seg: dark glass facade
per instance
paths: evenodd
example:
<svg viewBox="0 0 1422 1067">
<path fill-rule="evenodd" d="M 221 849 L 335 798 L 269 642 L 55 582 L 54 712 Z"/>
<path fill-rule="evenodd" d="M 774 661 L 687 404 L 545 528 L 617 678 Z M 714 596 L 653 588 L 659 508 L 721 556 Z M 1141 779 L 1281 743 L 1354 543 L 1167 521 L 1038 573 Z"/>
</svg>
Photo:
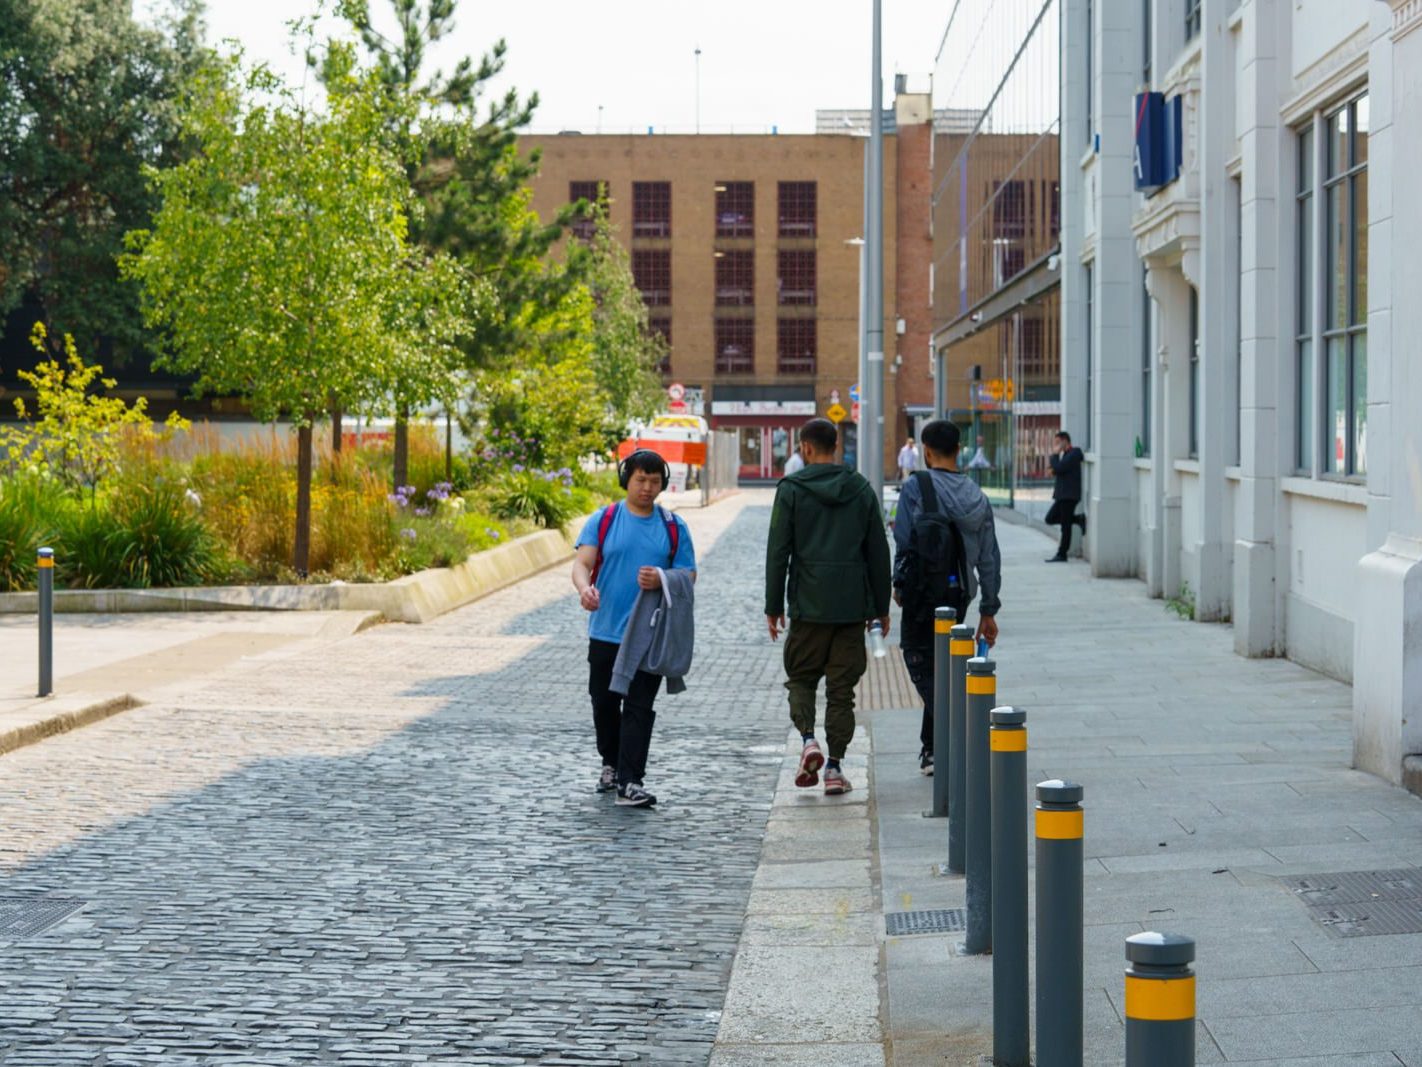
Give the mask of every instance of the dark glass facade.
<svg viewBox="0 0 1422 1067">
<path fill-rule="evenodd" d="M 1050 496 L 1050 473 L 1046 459 L 1060 421 L 1060 314 L 1058 293 L 1060 232 L 1060 0 L 961 0 L 954 6 L 941 44 L 934 79 L 934 107 L 977 116 L 971 133 L 937 131 L 934 142 L 933 213 L 934 250 L 933 297 L 935 349 L 946 354 L 948 410 L 964 429 L 964 461 L 997 504 L 1022 506 Z"/>
</svg>

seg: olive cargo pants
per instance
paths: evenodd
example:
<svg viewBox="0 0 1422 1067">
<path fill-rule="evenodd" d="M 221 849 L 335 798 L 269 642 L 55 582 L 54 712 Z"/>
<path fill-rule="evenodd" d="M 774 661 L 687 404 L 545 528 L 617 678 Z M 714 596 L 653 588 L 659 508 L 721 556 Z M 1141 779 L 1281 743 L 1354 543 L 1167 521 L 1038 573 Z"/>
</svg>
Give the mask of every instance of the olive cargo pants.
<svg viewBox="0 0 1422 1067">
<path fill-rule="evenodd" d="M 864 623 L 832 624 L 792 619 L 784 650 L 784 658 L 791 719 L 801 734 L 814 733 L 816 721 L 816 693 L 821 676 L 826 680 L 826 708 L 825 725 L 829 758 L 838 760 L 843 757 L 855 730 L 855 686 L 867 668 Z"/>
</svg>

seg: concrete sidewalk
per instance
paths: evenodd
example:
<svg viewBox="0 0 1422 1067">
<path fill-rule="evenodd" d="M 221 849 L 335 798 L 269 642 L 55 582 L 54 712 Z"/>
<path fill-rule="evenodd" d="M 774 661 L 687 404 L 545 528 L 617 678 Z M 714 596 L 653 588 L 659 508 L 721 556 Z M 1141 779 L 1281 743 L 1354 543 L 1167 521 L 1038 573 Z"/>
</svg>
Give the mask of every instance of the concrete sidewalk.
<svg viewBox="0 0 1422 1067">
<path fill-rule="evenodd" d="M 1084 565 L 1045 565 L 1051 542 L 1029 528 L 998 524 L 1005 564 L 1001 639 L 996 651 L 999 702 L 1027 709 L 1030 784 L 1058 776 L 1084 784 L 1086 817 L 1086 1063 L 1115 1065 L 1123 1060 L 1122 996 L 1125 936 L 1147 929 L 1178 931 L 1198 940 L 1198 1061 L 1318 1067 L 1422 1067 L 1422 907 L 1415 911 L 1417 933 L 1346 937 L 1320 923 L 1283 879 L 1303 875 L 1422 866 L 1422 801 L 1349 767 L 1351 691 L 1285 660 L 1244 660 L 1233 653 L 1229 627 L 1184 623 L 1135 582 L 1091 580 Z M 962 958 L 954 950 L 961 934 L 885 939 L 886 1053 L 893 1067 L 971 1063 L 991 1050 L 991 958 Z M 874 743 L 871 763 L 881 909 L 893 911 L 964 906 L 962 878 L 939 876 L 937 864 L 946 860 L 946 821 L 925 818 L 932 783 L 917 773 L 919 713 L 894 711 L 866 715 Z"/>
<path fill-rule="evenodd" d="M 1027 709 L 1030 784 L 1059 776 L 1084 784 L 1086 809 L 1085 1062 L 1092 1067 L 1122 1063 L 1124 938 L 1143 929 L 1178 931 L 1198 940 L 1198 1062 L 1307 1067 L 1422 1067 L 1422 932 L 1352 937 L 1319 922 L 1285 879 L 1304 875 L 1422 866 L 1422 800 L 1349 768 L 1351 690 L 1286 661 L 1239 659 L 1228 627 L 1182 622 L 1134 581 L 1092 580 L 1082 564 L 1045 565 L 1053 543 L 1030 528 L 999 523 L 1005 570 L 998 662 L 998 700 Z M 789 744 L 716 1046 L 715 1066 L 833 1064 L 849 1067 L 965 1067 L 992 1053 L 991 958 L 958 956 L 961 933 L 886 938 L 884 913 L 964 906 L 964 881 L 938 871 L 947 857 L 946 820 L 930 819 L 931 781 L 918 774 L 920 708 L 861 711 L 861 738 L 852 749 L 871 786 L 847 804 L 793 787 L 796 737 Z"/>
<path fill-rule="evenodd" d="M 322 612 L 251 612 L 92 614 L 56 614 L 54 625 L 54 692 L 49 698 L 37 699 L 38 644 L 37 621 L 33 615 L 0 615 L 0 719 L 0 754 L 144 703 L 159 699 L 243 659 L 292 651 L 345 637 L 380 621 L 380 613 L 361 611 Z"/>
</svg>

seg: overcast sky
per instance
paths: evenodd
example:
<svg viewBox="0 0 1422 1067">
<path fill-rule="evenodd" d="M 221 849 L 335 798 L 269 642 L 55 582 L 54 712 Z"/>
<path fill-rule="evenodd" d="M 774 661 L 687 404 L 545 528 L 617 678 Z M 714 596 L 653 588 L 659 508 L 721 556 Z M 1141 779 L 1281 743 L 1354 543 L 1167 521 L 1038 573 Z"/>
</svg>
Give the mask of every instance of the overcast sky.
<svg viewBox="0 0 1422 1067">
<path fill-rule="evenodd" d="M 500 85 L 538 92 L 541 102 L 533 126 L 539 133 L 573 128 L 593 133 L 601 120 L 603 131 L 645 131 L 647 126 L 689 132 L 696 122 L 696 48 L 700 46 L 700 116 L 702 129 L 813 131 L 815 108 L 867 108 L 869 101 L 871 0 L 721 0 L 693 3 L 675 0 L 459 0 L 454 34 L 442 43 L 437 58 L 446 69 L 460 55 L 479 55 L 501 36 L 508 43 L 508 63 Z M 299 82 L 303 65 L 288 52 L 286 20 L 315 10 L 315 0 L 208 0 L 209 39 L 237 38 L 248 52 Z M 953 0 L 883 0 L 885 101 L 891 100 L 895 72 L 911 74 L 914 88 L 925 89 Z M 137 15 L 145 17 L 166 0 L 135 0 Z M 378 24 L 390 0 L 369 0 Z"/>
</svg>

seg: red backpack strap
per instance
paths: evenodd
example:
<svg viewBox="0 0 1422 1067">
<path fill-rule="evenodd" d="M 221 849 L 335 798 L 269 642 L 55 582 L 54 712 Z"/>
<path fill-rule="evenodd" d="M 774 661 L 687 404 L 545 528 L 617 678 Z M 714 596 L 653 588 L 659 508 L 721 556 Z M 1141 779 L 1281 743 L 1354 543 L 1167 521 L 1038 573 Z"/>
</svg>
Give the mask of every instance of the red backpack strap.
<svg viewBox="0 0 1422 1067">
<path fill-rule="evenodd" d="M 617 504 L 606 506 L 599 520 L 597 535 L 597 557 L 590 576 L 590 583 L 595 585 L 603 562 L 603 547 L 617 510 Z"/>
<path fill-rule="evenodd" d="M 670 544 L 670 552 L 668 564 L 668 568 L 673 567 L 679 548 L 679 526 L 673 514 L 660 508 L 666 526 Z"/>
</svg>

